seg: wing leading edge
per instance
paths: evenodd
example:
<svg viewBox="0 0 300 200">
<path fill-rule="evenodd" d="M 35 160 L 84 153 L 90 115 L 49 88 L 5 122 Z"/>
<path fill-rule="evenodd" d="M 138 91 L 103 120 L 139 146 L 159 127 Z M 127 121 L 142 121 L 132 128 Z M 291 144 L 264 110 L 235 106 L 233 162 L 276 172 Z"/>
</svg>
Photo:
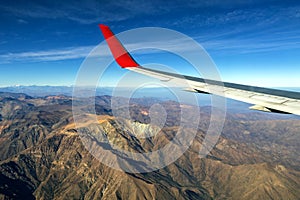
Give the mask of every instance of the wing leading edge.
<svg viewBox="0 0 300 200">
<path fill-rule="evenodd" d="M 108 26 L 100 25 L 99 26 L 110 49 L 117 63 L 123 68 L 148 76 L 156 78 L 162 81 L 166 81 L 181 86 L 183 82 L 188 83 L 190 88 L 187 90 L 199 93 L 215 94 L 236 100 L 252 104 L 254 105 L 249 108 L 251 109 L 269 112 L 284 113 L 300 115 L 300 93 L 282 90 L 259 87 L 245 85 L 218 81 L 188 76 L 146 68 L 142 67 L 136 62 L 125 48 L 109 28 Z"/>
</svg>

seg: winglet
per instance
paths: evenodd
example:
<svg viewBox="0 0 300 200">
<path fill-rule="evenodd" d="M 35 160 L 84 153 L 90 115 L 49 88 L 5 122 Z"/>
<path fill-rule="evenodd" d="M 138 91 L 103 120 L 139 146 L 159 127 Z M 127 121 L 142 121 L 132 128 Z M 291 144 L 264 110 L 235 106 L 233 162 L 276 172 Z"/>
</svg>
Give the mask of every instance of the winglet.
<svg viewBox="0 0 300 200">
<path fill-rule="evenodd" d="M 122 68 L 133 67 L 139 67 L 139 64 L 133 59 L 129 53 L 110 29 L 108 26 L 101 24 L 99 24 L 99 26 L 106 41 L 116 61 Z"/>
</svg>

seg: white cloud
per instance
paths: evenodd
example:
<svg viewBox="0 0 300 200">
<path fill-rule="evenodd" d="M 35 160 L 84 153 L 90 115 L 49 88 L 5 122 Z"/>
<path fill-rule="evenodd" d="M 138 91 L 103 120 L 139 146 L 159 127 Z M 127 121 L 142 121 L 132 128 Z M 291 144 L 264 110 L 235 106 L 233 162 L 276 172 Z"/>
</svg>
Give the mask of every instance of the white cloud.
<svg viewBox="0 0 300 200">
<path fill-rule="evenodd" d="M 241 38 L 238 37 L 239 33 L 234 31 L 221 34 L 218 33 L 209 35 L 204 35 L 195 39 L 197 41 L 206 49 L 210 52 L 213 52 L 219 54 L 235 54 L 256 53 L 263 52 L 280 51 L 288 49 L 300 49 L 300 32 L 297 36 L 294 32 L 275 32 L 278 34 L 273 34 L 271 38 L 266 37 L 267 33 L 264 33 L 264 37 L 257 38 L 256 35 L 245 35 Z M 0 55 L 0 63 L 27 62 L 56 61 L 64 60 L 86 58 L 91 51 L 96 45 L 87 46 L 70 47 L 59 49 L 53 49 L 36 51 L 20 52 L 13 52 Z M 129 50 L 138 50 L 134 53 L 141 54 L 149 54 L 149 50 L 145 49 L 145 47 L 153 47 L 150 53 L 155 53 L 162 49 L 166 49 L 172 52 L 186 52 L 191 53 L 196 51 L 200 48 L 192 48 L 187 41 L 186 43 L 185 38 L 167 39 L 164 37 L 160 37 L 159 41 L 155 40 L 156 41 L 151 40 L 152 37 L 144 37 L 144 35 L 138 35 L 131 38 L 131 43 L 124 41 L 125 47 Z M 102 52 L 96 53 L 100 56 L 111 56 L 111 54 L 108 50 L 107 52 Z"/>
<path fill-rule="evenodd" d="M 94 46 L 87 46 L 71 47 L 59 49 L 54 49 L 39 51 L 32 51 L 13 53 L 9 53 L 0 55 L 0 63 L 26 62 L 30 62 L 53 61 L 58 61 L 63 60 L 78 59 L 87 57 L 92 50 L 96 45 Z M 159 41 L 150 44 L 146 42 L 133 43 L 125 44 L 126 48 L 129 50 L 139 50 L 135 53 L 141 54 L 145 54 L 149 53 L 149 50 L 145 49 L 145 47 L 152 46 L 156 48 L 156 51 L 151 50 L 151 53 L 155 53 L 161 49 L 165 49 L 165 48 L 176 51 L 192 51 L 189 45 L 185 45 L 184 41 L 176 40 L 172 40 L 170 41 Z M 111 56 L 111 52 L 107 52 L 98 52 L 100 56 Z M 177 45 L 182 44 L 184 45 Z"/>
<path fill-rule="evenodd" d="M 28 52 L 10 53 L 0 55 L 1 61 L 2 63 L 21 62 L 29 62 L 50 61 L 55 61 L 72 59 L 83 58 L 87 56 L 94 46 L 83 46 L 79 47 L 72 47 L 61 49 L 55 49 L 43 51 L 30 51 Z"/>
<path fill-rule="evenodd" d="M 55 3 L 50 6 L 46 3 L 40 2 L 39 3 L 27 2 L 26 6 L 0 6 L 0 8 L 9 13 L 16 16 L 21 17 L 41 18 L 52 19 L 66 19 L 77 22 L 83 24 L 88 24 L 104 22 L 120 21 L 128 19 L 136 16 L 142 14 L 153 14 L 164 11 L 150 1 L 140 1 L 136 0 L 124 1 L 117 1 L 105 2 L 94 0 L 90 0 L 88 1 L 74 1 L 71 3 L 68 1 L 63 1 L 59 3 Z"/>
</svg>

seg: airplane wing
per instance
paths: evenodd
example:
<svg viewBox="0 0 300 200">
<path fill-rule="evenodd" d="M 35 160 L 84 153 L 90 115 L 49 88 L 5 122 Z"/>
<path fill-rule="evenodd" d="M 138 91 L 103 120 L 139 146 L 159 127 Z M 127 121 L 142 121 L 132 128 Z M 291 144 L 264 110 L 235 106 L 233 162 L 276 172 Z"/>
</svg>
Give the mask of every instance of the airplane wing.
<svg viewBox="0 0 300 200">
<path fill-rule="evenodd" d="M 99 25 L 105 39 L 117 63 L 123 68 L 142 74 L 159 79 L 163 81 L 172 82 L 175 84 L 180 85 L 183 81 L 188 83 L 190 87 L 188 90 L 193 92 L 219 95 L 236 100 L 248 103 L 253 104 L 250 109 L 268 112 L 283 113 L 300 115 L 300 93 L 296 92 L 274 89 L 238 84 L 205 79 L 201 78 L 182 75 L 168 72 L 151 69 L 140 66 L 133 58 L 113 33 L 107 25 Z M 221 91 L 223 92 L 216 92 Z"/>
</svg>

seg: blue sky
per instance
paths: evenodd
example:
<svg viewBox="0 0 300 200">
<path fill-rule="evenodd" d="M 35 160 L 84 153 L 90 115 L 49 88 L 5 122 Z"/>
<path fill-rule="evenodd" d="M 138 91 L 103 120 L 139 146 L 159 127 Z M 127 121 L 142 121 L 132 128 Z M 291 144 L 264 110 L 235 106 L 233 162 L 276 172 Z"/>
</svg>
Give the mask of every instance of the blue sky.
<svg viewBox="0 0 300 200">
<path fill-rule="evenodd" d="M 193 38 L 204 47 L 218 67 L 222 80 L 232 82 L 270 87 L 300 87 L 300 1 L 261 1 L 257 0 L 245 1 L 228 0 L 156 1 L 140 1 L 136 0 L 124 1 L 98 1 L 94 0 L 84 1 L 44 1 L 0 1 L 0 17 L 1 21 L 0 34 L 0 86 L 17 85 L 73 85 L 80 65 L 91 50 L 104 40 L 97 25 L 101 23 L 109 25 L 115 33 L 142 27 L 162 27 L 172 29 L 183 33 Z M 162 57 L 157 57 L 153 56 L 152 60 L 169 59 Z"/>
</svg>

